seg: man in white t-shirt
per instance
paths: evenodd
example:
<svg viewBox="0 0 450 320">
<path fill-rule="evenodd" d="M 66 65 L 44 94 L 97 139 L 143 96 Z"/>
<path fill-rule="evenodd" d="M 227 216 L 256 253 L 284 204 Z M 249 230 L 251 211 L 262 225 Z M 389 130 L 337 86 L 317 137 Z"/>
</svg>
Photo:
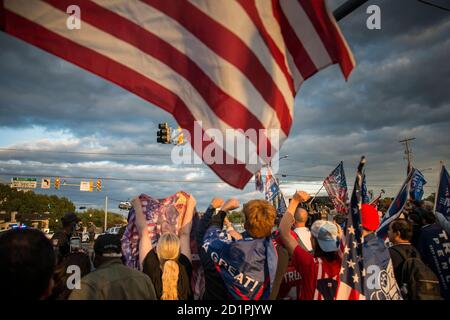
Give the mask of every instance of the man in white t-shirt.
<svg viewBox="0 0 450 320">
<path fill-rule="evenodd" d="M 298 235 L 300 244 L 305 250 L 310 252 L 314 249 L 312 249 L 311 240 L 311 235 L 310 230 L 306 227 L 306 223 L 308 219 L 308 212 L 304 209 L 300 207 L 298 207 L 295 212 L 294 216 L 295 220 L 295 224 L 294 225 L 295 227 L 294 232 Z"/>
</svg>

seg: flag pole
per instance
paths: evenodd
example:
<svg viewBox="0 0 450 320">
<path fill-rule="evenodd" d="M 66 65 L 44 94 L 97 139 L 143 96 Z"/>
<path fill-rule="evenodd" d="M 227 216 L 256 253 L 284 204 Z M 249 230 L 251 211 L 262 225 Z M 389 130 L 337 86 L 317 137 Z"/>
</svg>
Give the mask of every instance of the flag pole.
<svg viewBox="0 0 450 320">
<path fill-rule="evenodd" d="M 335 16 L 336 21 L 339 21 L 357 9 L 362 5 L 368 1 L 369 0 L 348 0 L 336 9 L 333 12 L 334 18 Z"/>
<path fill-rule="evenodd" d="M 320 189 L 319 189 L 309 202 L 310 205 L 313 201 L 323 188 L 324 187 L 323 183 Z"/>
</svg>

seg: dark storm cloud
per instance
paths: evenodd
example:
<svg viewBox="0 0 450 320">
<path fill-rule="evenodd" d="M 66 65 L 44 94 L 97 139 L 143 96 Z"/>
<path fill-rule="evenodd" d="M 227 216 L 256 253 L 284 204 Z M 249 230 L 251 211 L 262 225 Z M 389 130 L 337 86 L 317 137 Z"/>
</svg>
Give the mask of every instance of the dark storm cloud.
<svg viewBox="0 0 450 320">
<path fill-rule="evenodd" d="M 450 124 L 450 22 L 449 13 L 412 1 L 371 1 L 367 3 L 381 6 L 382 30 L 369 30 L 365 27 L 367 17 L 364 6 L 339 23 L 353 51 L 358 64 L 347 83 L 343 79 L 339 69 L 335 66 L 321 72 L 305 83 L 297 96 L 295 122 L 291 135 L 282 150 L 298 161 L 284 162 L 284 170 L 306 175 L 323 175 L 341 160 L 345 160 L 348 176 L 352 176 L 360 156 L 364 154 L 368 157 L 367 175 L 376 175 L 375 179 L 398 185 L 404 177 L 403 147 L 397 141 L 406 136 L 418 137 L 413 144 L 414 160 L 417 167 L 437 169 L 439 160 L 448 160 L 450 156 L 449 146 Z M 435 181 L 436 174 L 427 172 L 430 181 Z M 344 1 L 332 1 L 331 6 L 336 7 Z"/>
<path fill-rule="evenodd" d="M 0 37 L 2 50 L 0 54 L 0 98 L 0 126 L 11 127 L 27 127 L 31 125 L 40 125 L 52 129 L 64 129 L 69 130 L 78 136 L 103 135 L 123 136 L 140 138 L 156 131 L 156 121 L 171 119 L 170 115 L 111 83 L 12 37 L 1 32 Z"/>
</svg>

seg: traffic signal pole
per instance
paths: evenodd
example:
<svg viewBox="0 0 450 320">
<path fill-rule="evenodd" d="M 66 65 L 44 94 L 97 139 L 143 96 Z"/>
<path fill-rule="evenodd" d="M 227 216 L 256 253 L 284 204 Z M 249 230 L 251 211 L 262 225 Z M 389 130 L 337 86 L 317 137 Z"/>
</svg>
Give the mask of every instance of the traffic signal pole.
<svg viewBox="0 0 450 320">
<path fill-rule="evenodd" d="M 107 218 L 108 202 L 108 198 L 106 195 L 105 200 L 105 211 L 104 226 L 104 232 L 106 232 L 107 226 Z"/>
</svg>

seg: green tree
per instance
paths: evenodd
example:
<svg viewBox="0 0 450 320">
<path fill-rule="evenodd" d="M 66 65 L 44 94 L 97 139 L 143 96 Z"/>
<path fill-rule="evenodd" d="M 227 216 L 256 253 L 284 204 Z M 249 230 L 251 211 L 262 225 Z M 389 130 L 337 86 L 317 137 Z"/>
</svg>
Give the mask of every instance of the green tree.
<svg viewBox="0 0 450 320">
<path fill-rule="evenodd" d="M 228 216 L 229 221 L 233 223 L 243 223 L 245 219 L 245 218 L 242 212 L 240 211 L 233 211 L 229 213 L 228 212 L 227 218 Z"/>
<path fill-rule="evenodd" d="M 64 197 L 59 197 L 54 195 L 50 196 L 37 194 L 32 191 L 28 191 L 26 192 L 11 188 L 7 185 L 0 185 L 0 211 L 12 212 L 16 211 L 20 214 L 41 213 L 49 212 L 49 227 L 54 230 L 60 228 L 61 224 L 61 217 L 67 212 L 75 212 L 75 205 L 68 199 Z"/>
</svg>

